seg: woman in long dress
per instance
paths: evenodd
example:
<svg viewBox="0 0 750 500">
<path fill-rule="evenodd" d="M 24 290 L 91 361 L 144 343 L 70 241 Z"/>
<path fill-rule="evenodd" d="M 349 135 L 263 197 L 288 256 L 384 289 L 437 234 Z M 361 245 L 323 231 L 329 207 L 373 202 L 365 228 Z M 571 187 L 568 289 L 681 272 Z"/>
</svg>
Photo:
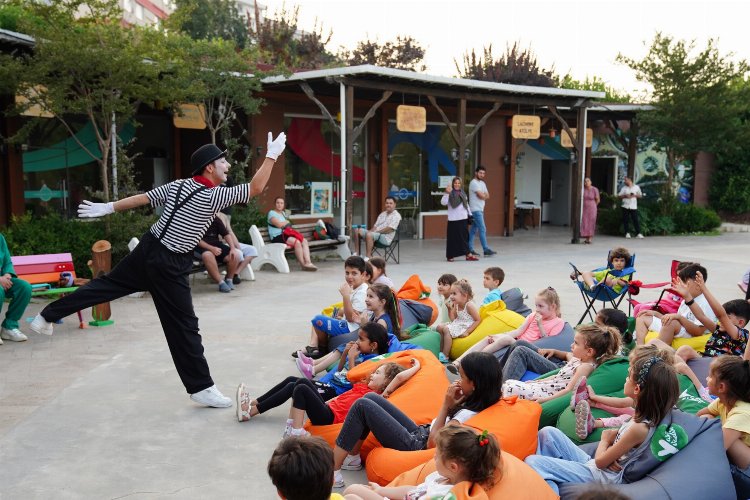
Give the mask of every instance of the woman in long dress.
<svg viewBox="0 0 750 500">
<path fill-rule="evenodd" d="M 467 197 L 462 188 L 462 180 L 458 177 L 454 177 L 450 186 L 448 186 L 441 200 L 441 204 L 447 207 L 448 217 L 446 248 L 446 257 L 448 262 L 453 262 L 455 257 L 466 255 L 466 261 L 475 261 L 479 259 L 471 253 L 468 244 L 468 219 L 470 214 Z"/>
<path fill-rule="evenodd" d="M 583 243 L 590 244 L 595 233 L 597 217 L 598 207 L 600 200 L 599 190 L 592 185 L 591 179 L 587 177 L 584 181 L 583 204 L 583 210 L 581 226 L 581 236 L 585 239 Z"/>
</svg>

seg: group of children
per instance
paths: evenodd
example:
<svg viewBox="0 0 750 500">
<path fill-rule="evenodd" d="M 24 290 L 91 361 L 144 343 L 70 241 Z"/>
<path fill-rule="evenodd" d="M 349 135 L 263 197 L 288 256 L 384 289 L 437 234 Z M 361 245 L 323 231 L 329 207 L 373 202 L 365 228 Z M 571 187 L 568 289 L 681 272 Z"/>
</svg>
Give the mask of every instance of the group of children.
<svg viewBox="0 0 750 500">
<path fill-rule="evenodd" d="M 401 345 L 397 302 L 392 287 L 377 283 L 385 277 L 385 264 L 370 272 L 361 258 L 353 257 L 345 261 L 345 282 L 340 288 L 343 306 L 332 315 L 313 317 L 310 344 L 294 354 L 302 377 L 289 377 L 257 399 L 251 398 L 244 384 L 238 388 L 238 419 L 242 422 L 293 399 L 283 436 L 296 436 L 279 444 L 267 469 L 282 498 L 329 498 L 331 485 L 344 487 L 341 471 L 362 469 L 359 447 L 370 432 L 383 446 L 404 451 L 436 448 L 436 472 L 428 476 L 423 484 L 396 488 L 352 484 L 344 493 L 347 499 L 414 499 L 443 498 L 457 482 L 470 481 L 490 488 L 497 478 L 501 449 L 492 434 L 480 434 L 459 425 L 504 397 L 515 396 L 541 403 L 566 396 L 576 416 L 576 433 L 581 440 L 598 428 L 606 428 L 592 458 L 557 428 L 547 426 L 539 431 L 537 452 L 525 460 L 557 493 L 564 482 L 615 484 L 623 481 L 623 470 L 639 457 L 638 450 L 656 426 L 672 412 L 679 396 L 678 372 L 688 376 L 709 405 L 697 413 L 698 417 L 721 418 L 725 444 L 738 495 L 750 495 L 750 353 L 747 349 L 750 303 L 739 299 L 720 304 L 706 287 L 707 270 L 698 263 L 681 263 L 671 289 L 683 301 L 674 314 L 657 314 L 646 308 L 636 319 L 636 346 L 630 352 L 628 373 L 621 398 L 596 394 L 586 378 L 608 360 L 622 354 L 622 345 L 629 343 L 627 315 L 616 309 L 602 309 L 594 323 L 577 327 L 569 351 L 537 348 L 534 341 L 559 334 L 566 325 L 561 318 L 559 297 L 552 287 L 540 290 L 534 298 L 534 310 L 517 330 L 485 337 L 446 367 L 459 378 L 448 388 L 441 408 L 431 425 L 418 425 L 388 400 L 388 396 L 421 368 L 415 358 L 408 369 L 392 362 L 381 365 L 365 382 L 353 384 L 346 379 L 346 369 Z M 440 351 L 448 357 L 454 339 L 468 336 L 481 322 L 470 283 L 446 273 L 437 280 L 441 315 L 435 328 L 441 337 Z M 319 438 L 311 438 L 303 428 L 305 414 L 314 425 L 344 423 L 333 450 Z M 628 275 L 586 272 L 581 275 L 588 288 L 602 283 L 611 288 L 628 286 Z M 485 303 L 500 299 L 504 272 L 493 266 L 484 271 L 483 285 L 489 290 Z M 670 346 L 673 337 L 702 335 L 712 333 L 702 354 L 685 345 L 676 350 Z M 705 389 L 685 361 L 700 357 L 713 357 Z M 623 270 L 631 258 L 625 249 L 614 249 L 609 256 L 612 269 Z M 309 481 L 298 491 L 294 489 L 303 470 L 323 482 L 320 495 L 315 494 Z M 556 374 L 539 380 L 519 381 L 527 369 L 543 374 L 560 368 Z M 358 339 L 333 346 L 336 337 L 357 331 Z M 590 409 L 602 408 L 614 416 L 595 420 Z M 644 329 L 658 331 L 659 338 L 646 343 Z M 336 361 L 338 365 L 318 381 L 314 376 Z M 320 349 L 333 347 L 324 357 Z"/>
</svg>

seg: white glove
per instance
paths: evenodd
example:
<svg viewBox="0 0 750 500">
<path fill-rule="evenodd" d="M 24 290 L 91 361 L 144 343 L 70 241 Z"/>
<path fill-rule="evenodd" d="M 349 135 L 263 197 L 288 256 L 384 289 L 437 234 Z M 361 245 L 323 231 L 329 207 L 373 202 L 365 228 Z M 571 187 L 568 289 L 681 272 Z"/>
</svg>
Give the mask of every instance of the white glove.
<svg viewBox="0 0 750 500">
<path fill-rule="evenodd" d="M 274 140 L 271 132 L 268 132 L 267 152 L 266 157 L 275 160 L 282 154 L 285 148 L 286 136 L 284 132 L 280 133 L 275 140 Z"/>
<path fill-rule="evenodd" d="M 78 206 L 78 215 L 82 218 L 93 218 L 105 216 L 114 212 L 113 202 L 103 203 L 95 203 L 85 200 Z"/>
</svg>

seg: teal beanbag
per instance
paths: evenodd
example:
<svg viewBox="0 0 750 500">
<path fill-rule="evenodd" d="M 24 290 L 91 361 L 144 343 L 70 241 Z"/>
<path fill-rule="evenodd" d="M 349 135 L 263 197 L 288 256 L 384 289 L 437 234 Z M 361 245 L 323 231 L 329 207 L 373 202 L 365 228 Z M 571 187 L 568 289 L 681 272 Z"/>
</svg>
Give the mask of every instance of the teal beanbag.
<svg viewBox="0 0 750 500">
<path fill-rule="evenodd" d="M 627 358 L 623 357 L 616 357 L 604 363 L 595 369 L 588 378 L 588 385 L 591 385 L 596 393 L 606 395 L 615 393 L 622 390 L 628 373 L 629 363 Z M 570 395 L 566 395 L 546 402 L 542 404 L 542 413 L 539 424 L 540 429 L 545 426 L 555 426 L 560 415 L 565 409 L 570 407 Z M 550 372 L 550 374 L 545 374 L 546 377 L 555 372 Z"/>
</svg>

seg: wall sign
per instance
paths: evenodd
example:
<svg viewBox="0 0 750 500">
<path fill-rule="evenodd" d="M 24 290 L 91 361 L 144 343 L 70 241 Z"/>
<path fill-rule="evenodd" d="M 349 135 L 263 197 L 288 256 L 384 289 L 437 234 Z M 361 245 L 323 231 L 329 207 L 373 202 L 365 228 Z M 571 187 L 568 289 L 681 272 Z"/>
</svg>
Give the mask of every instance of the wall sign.
<svg viewBox="0 0 750 500">
<path fill-rule="evenodd" d="M 512 137 L 518 139 L 536 139 L 540 137 L 540 117 L 527 115 L 513 115 L 512 120 L 511 128 Z"/>
<path fill-rule="evenodd" d="M 423 133 L 426 129 L 426 108 L 419 106 L 399 105 L 397 108 L 396 124 L 399 131 L 404 132 L 410 132 Z"/>
</svg>

